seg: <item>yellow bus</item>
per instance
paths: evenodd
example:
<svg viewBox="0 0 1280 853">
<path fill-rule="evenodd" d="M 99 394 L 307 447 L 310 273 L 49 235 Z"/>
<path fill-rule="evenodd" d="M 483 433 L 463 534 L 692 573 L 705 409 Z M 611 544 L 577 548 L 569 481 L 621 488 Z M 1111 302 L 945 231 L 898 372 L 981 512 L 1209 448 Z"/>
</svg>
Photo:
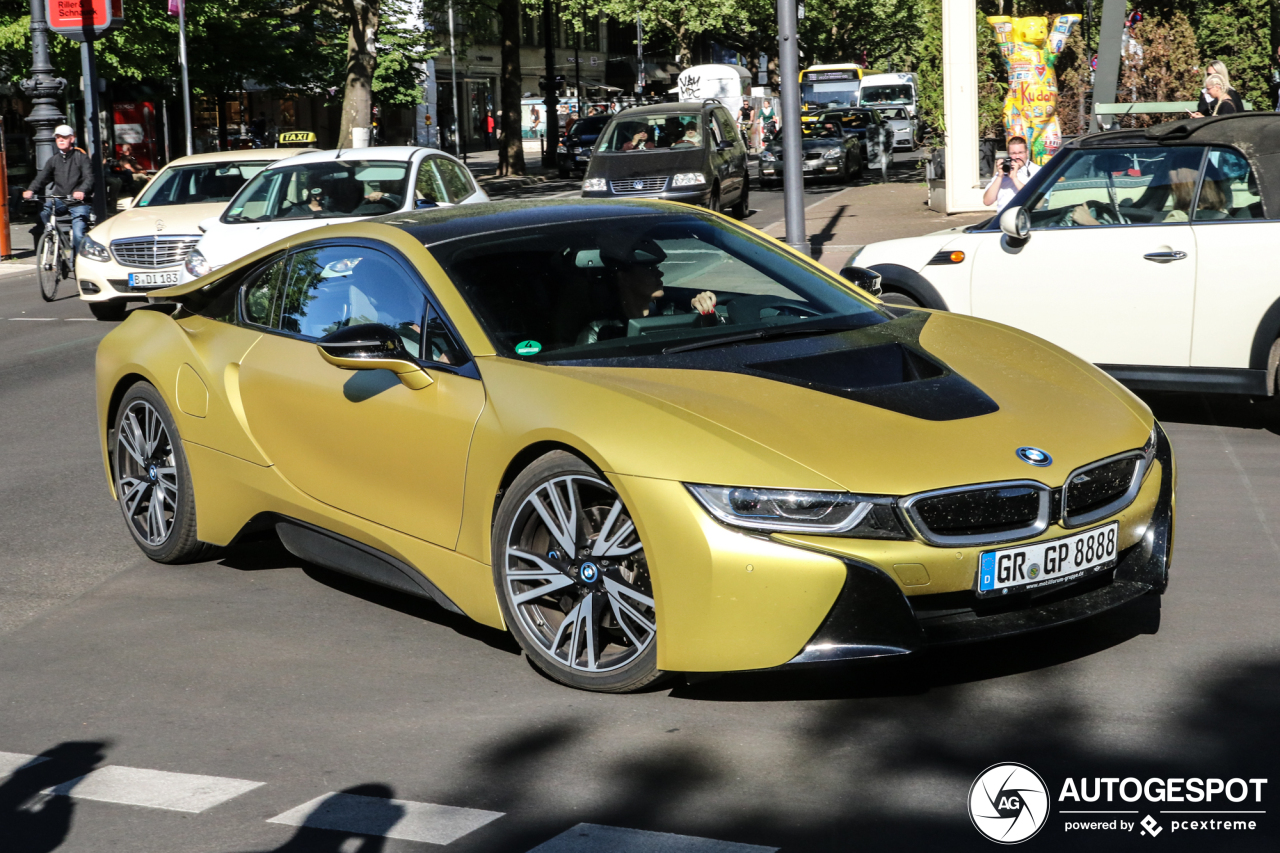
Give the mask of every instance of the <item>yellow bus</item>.
<svg viewBox="0 0 1280 853">
<path fill-rule="evenodd" d="M 799 78 L 801 93 L 802 119 L 807 116 L 810 121 L 815 120 L 818 113 L 826 110 L 857 106 L 858 94 L 863 76 L 879 73 L 854 63 L 837 64 L 818 64 L 801 71 Z"/>
</svg>

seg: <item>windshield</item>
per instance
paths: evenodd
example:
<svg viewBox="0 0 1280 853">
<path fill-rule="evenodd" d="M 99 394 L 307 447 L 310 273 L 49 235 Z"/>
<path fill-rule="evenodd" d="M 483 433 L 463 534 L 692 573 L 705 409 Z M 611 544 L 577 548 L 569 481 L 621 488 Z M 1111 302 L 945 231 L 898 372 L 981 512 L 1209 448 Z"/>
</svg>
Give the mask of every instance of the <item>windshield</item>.
<svg viewBox="0 0 1280 853">
<path fill-rule="evenodd" d="M 731 339 L 858 328 L 886 319 L 833 274 L 817 270 L 747 229 L 694 214 L 600 218 L 565 224 L 523 228 L 454 240 L 428 247 L 461 292 L 500 354 L 538 361 L 587 360 L 661 354 L 674 348 L 732 343 Z M 696 298 L 706 307 L 708 293 L 714 297 L 714 310 L 705 315 L 692 306 Z"/>
<path fill-rule="evenodd" d="M 228 202 L 246 182 L 257 175 L 269 165 L 271 161 L 253 161 L 251 162 L 213 163 L 168 169 L 149 185 L 137 203 L 135 207 L 150 207 L 196 203 Z"/>
<path fill-rule="evenodd" d="M 802 137 L 808 139 L 840 139 L 843 134 L 841 130 L 841 116 L 827 117 L 823 116 L 819 121 L 802 124 Z"/>
<path fill-rule="evenodd" d="M 856 71 L 842 71 L 840 72 L 806 72 L 801 83 L 801 101 L 807 107 L 856 107 L 861 83 Z"/>
<path fill-rule="evenodd" d="M 861 95 L 861 102 L 865 105 L 894 104 L 911 104 L 914 100 L 912 86 L 903 84 L 901 85 L 875 86 L 869 86 L 863 89 Z"/>
<path fill-rule="evenodd" d="M 302 165 L 282 166 L 264 171 L 246 185 L 225 212 L 221 221 L 227 223 L 264 222 L 282 219 L 375 216 L 398 210 L 404 204 L 409 164 L 405 162 L 383 161 L 325 161 Z"/>
<path fill-rule="evenodd" d="M 883 108 L 879 110 L 883 118 L 887 120 L 909 120 L 910 116 L 904 108 Z"/>
<path fill-rule="evenodd" d="M 603 142 L 598 144 L 598 150 L 605 152 L 666 149 L 689 150 L 693 147 L 702 145 L 703 128 L 700 114 L 651 114 L 632 118 L 621 118 L 615 121 L 610 130 L 602 136 Z"/>
</svg>

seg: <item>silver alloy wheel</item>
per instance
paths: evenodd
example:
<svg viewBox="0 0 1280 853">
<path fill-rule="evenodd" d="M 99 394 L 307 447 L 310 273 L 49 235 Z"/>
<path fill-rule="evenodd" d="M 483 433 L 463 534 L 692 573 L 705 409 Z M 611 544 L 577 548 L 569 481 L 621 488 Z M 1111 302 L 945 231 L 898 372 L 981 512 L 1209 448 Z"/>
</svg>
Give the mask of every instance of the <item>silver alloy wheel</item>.
<svg viewBox="0 0 1280 853">
<path fill-rule="evenodd" d="M 549 479 L 527 496 L 518 509 L 506 536 L 503 580 L 511 607 L 527 633 L 550 658 L 572 669 L 588 673 L 603 673 L 621 668 L 643 654 L 656 635 L 655 607 L 643 546 L 623 503 L 609 483 L 592 476 L 572 474 Z"/>
<path fill-rule="evenodd" d="M 117 445 L 115 456 L 119 497 L 125 514 L 137 537 L 151 546 L 160 546 L 170 537 L 177 511 L 178 491 L 178 475 L 172 443 L 159 412 L 144 400 L 133 400 L 121 420 L 116 439 Z"/>
</svg>

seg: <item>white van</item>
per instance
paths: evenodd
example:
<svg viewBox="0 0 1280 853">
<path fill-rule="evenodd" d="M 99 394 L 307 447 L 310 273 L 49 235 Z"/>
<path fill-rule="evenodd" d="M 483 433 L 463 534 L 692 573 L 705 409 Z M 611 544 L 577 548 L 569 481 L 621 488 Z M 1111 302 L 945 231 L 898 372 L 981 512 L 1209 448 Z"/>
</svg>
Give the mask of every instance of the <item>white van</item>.
<svg viewBox="0 0 1280 853">
<path fill-rule="evenodd" d="M 863 76 L 858 97 L 860 107 L 903 107 L 913 116 L 917 116 L 918 92 L 918 78 L 914 72 L 893 72 Z"/>
<path fill-rule="evenodd" d="M 680 73 L 677 82 L 678 99 L 682 102 L 700 103 L 708 99 L 718 99 L 737 120 L 744 100 L 750 100 L 751 82 L 750 72 L 744 67 L 734 65 L 709 64 L 690 67 Z"/>
</svg>

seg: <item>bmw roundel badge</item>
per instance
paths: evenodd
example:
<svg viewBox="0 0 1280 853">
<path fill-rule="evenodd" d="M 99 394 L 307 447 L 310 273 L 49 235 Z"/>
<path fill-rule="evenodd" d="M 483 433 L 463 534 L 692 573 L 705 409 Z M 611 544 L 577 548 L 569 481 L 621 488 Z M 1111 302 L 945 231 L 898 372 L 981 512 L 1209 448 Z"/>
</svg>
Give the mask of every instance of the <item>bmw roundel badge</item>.
<svg viewBox="0 0 1280 853">
<path fill-rule="evenodd" d="M 590 583 L 594 582 L 598 576 L 598 569 L 593 563 L 587 562 L 582 565 L 580 571 L 580 575 L 583 581 Z"/>
<path fill-rule="evenodd" d="M 1053 461 L 1051 456 L 1045 451 L 1035 447 L 1025 446 L 1017 448 L 1016 455 L 1023 461 L 1031 465 L 1039 467 L 1047 467 L 1051 465 Z"/>
</svg>

